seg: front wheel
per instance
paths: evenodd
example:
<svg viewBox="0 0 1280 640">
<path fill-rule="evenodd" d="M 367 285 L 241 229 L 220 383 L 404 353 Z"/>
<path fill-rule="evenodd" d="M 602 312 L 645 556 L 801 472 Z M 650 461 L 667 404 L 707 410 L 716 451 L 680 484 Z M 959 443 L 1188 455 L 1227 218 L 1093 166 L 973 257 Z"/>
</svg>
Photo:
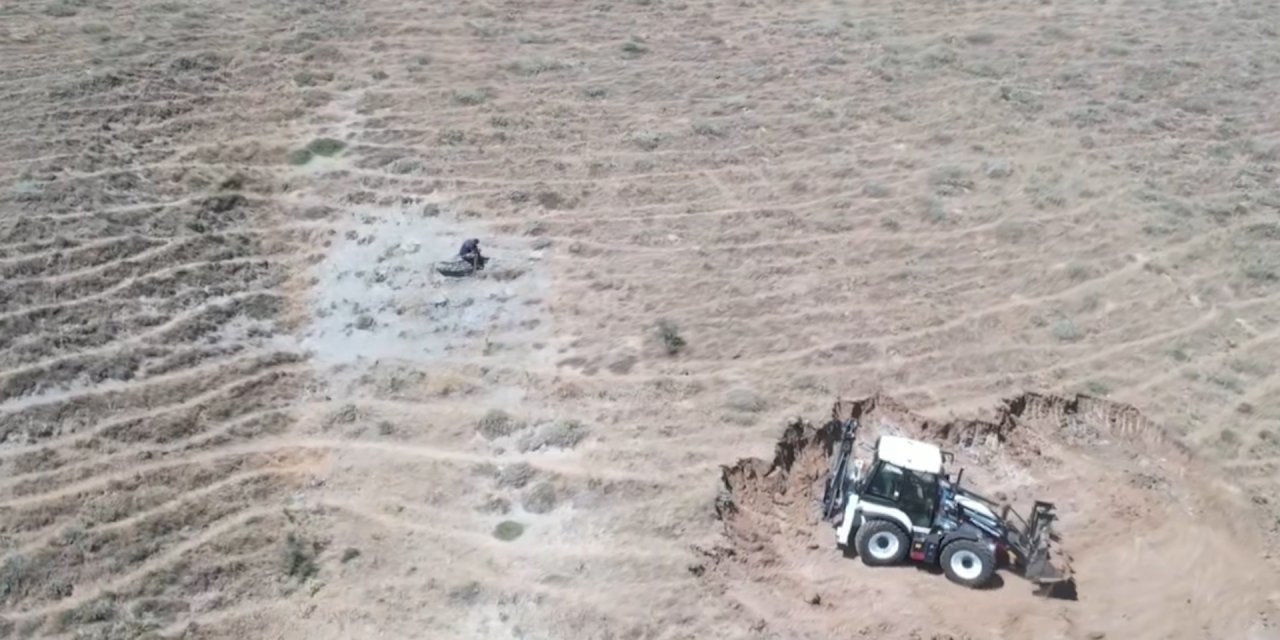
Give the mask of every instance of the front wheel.
<svg viewBox="0 0 1280 640">
<path fill-rule="evenodd" d="M 871 520 L 862 525 L 858 530 L 855 540 L 857 551 L 864 564 L 871 566 L 887 566 L 901 563 L 907 554 L 910 542 L 906 534 L 900 526 L 886 520 Z"/>
<path fill-rule="evenodd" d="M 946 546 L 942 555 L 941 562 L 944 573 L 950 581 L 972 588 L 981 588 L 989 582 L 996 569 L 995 555 L 989 544 L 961 539 Z"/>
</svg>

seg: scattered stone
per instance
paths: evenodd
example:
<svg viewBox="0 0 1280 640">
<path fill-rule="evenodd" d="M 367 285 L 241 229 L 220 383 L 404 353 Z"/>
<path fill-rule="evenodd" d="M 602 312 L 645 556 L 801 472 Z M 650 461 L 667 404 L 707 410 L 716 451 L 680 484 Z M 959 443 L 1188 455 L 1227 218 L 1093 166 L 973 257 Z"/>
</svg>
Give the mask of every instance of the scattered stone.
<svg viewBox="0 0 1280 640">
<path fill-rule="evenodd" d="M 366 314 L 359 316 L 356 321 L 355 326 L 358 330 L 372 330 L 375 326 L 375 320 L 370 316 Z"/>
<path fill-rule="evenodd" d="M 813 592 L 805 599 L 808 604 L 816 606 L 821 604 L 821 597 L 819 593 Z"/>
<path fill-rule="evenodd" d="M 345 564 L 353 560 L 361 555 L 360 550 L 355 548 L 348 548 L 343 551 L 341 558 L 341 563 Z"/>
</svg>

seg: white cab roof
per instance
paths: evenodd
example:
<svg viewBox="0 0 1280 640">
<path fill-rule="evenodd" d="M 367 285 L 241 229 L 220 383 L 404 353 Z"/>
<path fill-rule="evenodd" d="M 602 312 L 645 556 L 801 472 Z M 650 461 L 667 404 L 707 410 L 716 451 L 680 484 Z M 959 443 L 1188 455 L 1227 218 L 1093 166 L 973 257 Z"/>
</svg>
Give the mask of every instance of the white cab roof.
<svg viewBox="0 0 1280 640">
<path fill-rule="evenodd" d="M 897 436 L 883 436 L 879 438 L 878 455 L 879 459 L 904 468 L 919 472 L 937 474 L 942 473 L 942 456 L 941 451 L 937 446 L 923 442 Z"/>
</svg>

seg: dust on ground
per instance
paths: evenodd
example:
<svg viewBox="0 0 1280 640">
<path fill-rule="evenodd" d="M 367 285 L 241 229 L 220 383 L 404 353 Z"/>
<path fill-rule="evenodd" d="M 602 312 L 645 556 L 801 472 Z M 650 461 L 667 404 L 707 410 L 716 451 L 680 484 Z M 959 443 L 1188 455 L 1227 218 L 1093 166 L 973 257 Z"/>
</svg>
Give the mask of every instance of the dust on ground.
<svg viewBox="0 0 1280 640">
<path fill-rule="evenodd" d="M 312 269 L 311 323 L 302 330 L 302 347 L 313 353 L 319 365 L 400 361 L 422 366 L 477 359 L 502 353 L 507 357 L 535 361 L 538 350 L 551 349 L 540 306 L 548 292 L 548 275 L 540 267 L 541 251 L 487 235 L 483 249 L 498 260 L 474 278 L 445 277 L 435 270 L 435 264 L 453 258 L 463 240 L 479 232 L 443 218 L 439 205 L 430 204 L 408 210 L 359 207 L 349 209 L 350 223 L 336 225 L 324 259 Z M 464 351 L 479 344 L 480 351 Z"/>
</svg>

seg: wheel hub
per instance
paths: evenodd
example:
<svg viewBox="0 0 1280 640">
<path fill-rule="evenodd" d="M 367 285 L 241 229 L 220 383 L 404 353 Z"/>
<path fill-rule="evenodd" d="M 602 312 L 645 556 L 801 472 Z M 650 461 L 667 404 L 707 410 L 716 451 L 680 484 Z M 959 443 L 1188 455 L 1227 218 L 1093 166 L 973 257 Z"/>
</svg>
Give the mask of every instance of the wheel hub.
<svg viewBox="0 0 1280 640">
<path fill-rule="evenodd" d="M 898 552 L 900 543 L 897 537 L 888 532 L 880 532 L 873 535 L 869 541 L 869 549 L 872 555 L 878 559 L 888 559 L 894 557 Z"/>
<path fill-rule="evenodd" d="M 971 580 L 977 578 L 981 573 L 983 569 L 983 565 L 982 561 L 974 552 L 967 550 L 960 550 L 952 554 L 950 561 L 950 570 L 957 576 L 966 580 Z"/>
</svg>

